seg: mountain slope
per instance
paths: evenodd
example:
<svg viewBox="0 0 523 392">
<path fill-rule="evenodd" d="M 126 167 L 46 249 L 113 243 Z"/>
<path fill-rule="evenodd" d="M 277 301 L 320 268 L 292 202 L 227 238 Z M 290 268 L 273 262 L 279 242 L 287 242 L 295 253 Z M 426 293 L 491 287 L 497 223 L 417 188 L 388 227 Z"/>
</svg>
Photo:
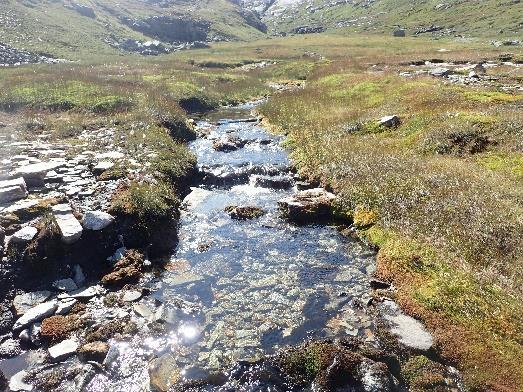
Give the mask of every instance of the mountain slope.
<svg viewBox="0 0 523 392">
<path fill-rule="evenodd" d="M 239 39 L 246 40 L 263 36 L 264 27 L 255 14 L 227 0 L 201 0 L 195 1 L 173 0 L 3 0 L 0 3 L 0 42 L 14 47 L 71 59 L 86 57 L 94 54 L 116 54 L 121 52 L 121 44 L 127 40 L 137 40 L 141 42 L 152 40 L 159 40 L 167 44 L 177 44 L 190 41 L 231 40 Z"/>
<path fill-rule="evenodd" d="M 433 33 L 440 34 L 460 34 L 468 36 L 521 36 L 523 25 L 523 2 L 518 0 L 359 0 L 243 0 L 244 6 L 261 12 L 264 20 L 273 32 L 290 32 L 301 26 L 319 26 L 325 28 L 347 27 L 356 31 L 382 32 L 389 33 L 396 26 L 407 28 L 407 35 L 426 30 L 431 30 L 431 26 L 438 27 Z"/>
</svg>

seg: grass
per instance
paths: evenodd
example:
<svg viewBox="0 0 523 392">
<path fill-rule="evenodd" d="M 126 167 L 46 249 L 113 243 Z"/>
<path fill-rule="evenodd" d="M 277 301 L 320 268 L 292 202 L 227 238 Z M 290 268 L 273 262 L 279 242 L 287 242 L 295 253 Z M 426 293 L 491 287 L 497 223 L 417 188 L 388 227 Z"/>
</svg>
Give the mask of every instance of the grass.
<svg viewBox="0 0 523 392">
<path fill-rule="evenodd" d="M 522 359 L 523 319 L 523 273 L 523 212 L 519 149 L 523 142 L 521 111 L 522 95 L 484 87 L 471 89 L 442 83 L 436 79 L 424 76 L 406 79 L 397 75 L 403 67 L 398 56 L 373 71 L 365 55 L 360 57 L 338 58 L 315 70 L 309 78 L 305 89 L 275 95 L 260 110 L 275 130 L 287 134 L 287 143 L 301 174 L 333 188 L 339 195 L 339 210 L 346 216 L 353 218 L 362 235 L 380 247 L 377 272 L 381 278 L 393 281 L 398 288 L 397 301 L 412 314 L 422 319 L 435 332 L 438 348 L 448 360 L 459 365 L 471 390 L 520 390 L 523 383 Z M 402 122 L 398 128 L 392 129 L 377 125 L 379 117 L 398 114 Z M 518 77 L 499 74 L 510 83 Z"/>
</svg>

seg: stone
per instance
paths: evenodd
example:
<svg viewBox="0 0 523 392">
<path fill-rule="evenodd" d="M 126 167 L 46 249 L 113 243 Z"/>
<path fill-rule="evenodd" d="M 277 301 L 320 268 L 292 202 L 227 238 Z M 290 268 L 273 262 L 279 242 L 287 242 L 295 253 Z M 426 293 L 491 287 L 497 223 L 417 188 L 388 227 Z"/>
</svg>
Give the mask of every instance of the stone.
<svg viewBox="0 0 523 392">
<path fill-rule="evenodd" d="M 449 69 L 440 67 L 430 70 L 429 73 L 430 75 L 436 77 L 445 77 L 449 75 L 450 73 Z"/>
<path fill-rule="evenodd" d="M 109 350 L 109 344 L 105 342 L 97 341 L 85 344 L 78 349 L 79 358 L 83 361 L 87 362 L 88 361 L 92 361 L 100 363 L 103 363 L 106 357 Z"/>
<path fill-rule="evenodd" d="M 78 288 L 76 284 L 73 279 L 69 278 L 65 278 L 67 279 L 63 279 L 53 282 L 53 287 L 60 291 L 63 291 L 68 292 L 77 290 Z"/>
<path fill-rule="evenodd" d="M 20 317 L 30 309 L 41 303 L 45 302 L 51 295 L 50 291 L 45 290 L 43 291 L 29 292 L 15 296 L 13 303 L 13 308 L 14 306 L 16 316 Z"/>
<path fill-rule="evenodd" d="M 256 176 L 254 182 L 254 186 L 281 190 L 288 189 L 292 188 L 293 184 L 292 179 L 286 176 Z"/>
<path fill-rule="evenodd" d="M 110 169 L 113 167 L 114 167 L 114 163 L 110 161 L 100 161 L 94 166 L 92 170 L 93 174 L 97 176 Z"/>
<path fill-rule="evenodd" d="M 133 305 L 133 310 L 140 316 L 146 319 L 151 319 L 154 314 L 150 307 L 144 304 L 140 303 Z"/>
<path fill-rule="evenodd" d="M 10 379 L 9 383 L 9 387 L 10 391 L 14 392 L 27 391 L 33 391 L 33 386 L 29 384 L 24 381 L 28 374 L 26 371 L 20 371 L 12 376 Z"/>
<path fill-rule="evenodd" d="M 48 172 L 56 169 L 64 165 L 66 162 L 41 162 L 20 167 L 14 171 L 13 175 L 18 176 L 22 176 L 27 186 L 32 187 L 39 187 L 44 186 L 45 182 L 45 178 Z"/>
<path fill-rule="evenodd" d="M 384 315 L 385 319 L 391 323 L 391 333 L 397 336 L 400 342 L 407 347 L 419 351 L 427 351 L 433 346 L 433 337 L 425 328 L 421 322 L 409 316 L 402 314 L 396 314 L 394 315 Z"/>
<path fill-rule="evenodd" d="M 289 220 L 299 223 L 305 223 L 324 220 L 332 217 L 332 209 L 336 196 L 322 188 L 315 188 L 312 189 L 301 191 L 292 196 L 284 198 L 278 202 L 278 206 L 283 216 Z"/>
<path fill-rule="evenodd" d="M 142 297 L 142 293 L 141 291 L 133 290 L 129 290 L 125 292 L 122 297 L 122 301 L 127 302 L 134 302 L 138 300 Z"/>
<path fill-rule="evenodd" d="M 61 233 L 62 238 L 62 242 L 66 244 L 72 244 L 80 239 L 83 231 L 83 229 L 80 223 L 73 214 L 71 207 L 67 204 L 60 204 L 52 207 L 54 216 Z"/>
<path fill-rule="evenodd" d="M 151 386 L 161 392 L 166 392 L 177 383 L 180 377 L 180 370 L 177 365 L 174 357 L 170 354 L 164 354 L 163 356 L 151 360 L 149 364 L 149 374 Z"/>
<path fill-rule="evenodd" d="M 213 144 L 213 148 L 217 151 L 222 152 L 231 152 L 239 149 L 245 146 L 247 142 L 236 137 L 231 136 L 227 136 L 216 140 Z"/>
<path fill-rule="evenodd" d="M 18 319 L 15 323 L 13 327 L 14 331 L 20 330 L 29 325 L 33 323 L 41 320 L 48 316 L 53 315 L 58 307 L 57 301 L 53 300 L 46 302 L 42 303 L 30 309 L 26 310 L 23 316 Z"/>
<path fill-rule="evenodd" d="M 390 128 L 397 127 L 400 125 L 401 121 L 398 115 L 391 115 L 383 117 L 379 120 L 379 124 L 386 127 Z"/>
<path fill-rule="evenodd" d="M 258 218 L 264 215 L 266 213 L 262 209 L 257 207 L 243 206 L 226 206 L 225 211 L 232 219 L 241 220 L 245 220 Z"/>
<path fill-rule="evenodd" d="M 77 351 L 79 346 L 76 340 L 70 339 L 66 339 L 60 343 L 53 346 L 49 347 L 48 351 L 50 356 L 52 360 L 57 361 L 63 360 L 71 356 Z"/>
<path fill-rule="evenodd" d="M 93 286 L 88 288 L 74 291 L 67 294 L 72 298 L 79 299 L 89 299 L 94 297 L 99 294 L 99 287 L 97 286 Z"/>
<path fill-rule="evenodd" d="M 114 221 L 114 217 L 106 212 L 98 211 L 89 211 L 85 213 L 83 220 L 83 225 L 85 229 L 97 231 L 102 230 L 110 225 Z"/>
<path fill-rule="evenodd" d="M 72 298 L 68 299 L 64 299 L 58 303 L 58 307 L 55 313 L 57 315 L 65 315 L 69 313 L 77 302 L 78 302 L 76 299 Z"/>
<path fill-rule="evenodd" d="M 78 287 L 82 287 L 85 283 L 86 282 L 86 278 L 80 265 L 75 265 L 73 268 L 73 279 L 75 283 Z"/>
<path fill-rule="evenodd" d="M 393 36 L 396 37 L 405 37 L 406 35 L 406 30 L 401 28 L 399 28 L 393 31 Z"/>
<path fill-rule="evenodd" d="M 13 234 L 10 239 L 10 242 L 16 244 L 24 244 L 29 242 L 33 240 L 36 236 L 38 232 L 37 228 L 36 228 L 32 226 L 26 226 L 21 229 Z"/>
<path fill-rule="evenodd" d="M 11 180 L 0 181 L 0 204 L 7 203 L 23 199 L 28 195 L 27 187 L 25 181 L 22 176 Z"/>
</svg>

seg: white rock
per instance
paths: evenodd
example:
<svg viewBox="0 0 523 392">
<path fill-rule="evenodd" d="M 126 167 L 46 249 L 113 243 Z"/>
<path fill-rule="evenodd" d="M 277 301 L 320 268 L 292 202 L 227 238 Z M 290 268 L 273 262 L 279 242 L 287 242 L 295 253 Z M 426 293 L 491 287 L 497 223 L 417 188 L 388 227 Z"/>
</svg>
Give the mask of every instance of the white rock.
<svg viewBox="0 0 523 392">
<path fill-rule="evenodd" d="M 99 294 L 100 291 L 98 286 L 95 286 L 84 289 L 78 290 L 68 293 L 69 297 L 79 299 L 89 299 L 94 297 Z"/>
<path fill-rule="evenodd" d="M 386 315 L 385 317 L 392 325 L 391 332 L 396 335 L 401 343 L 408 347 L 416 350 L 427 351 L 433 346 L 433 337 L 425 328 L 421 322 L 409 316 L 402 314 L 397 314 L 395 315 Z"/>
<path fill-rule="evenodd" d="M 55 314 L 60 315 L 65 315 L 69 313 L 74 306 L 78 301 L 73 298 L 69 298 L 71 299 L 66 299 L 61 301 L 58 303 L 58 307 L 55 313 Z"/>
<path fill-rule="evenodd" d="M 22 317 L 20 317 L 15 323 L 12 330 L 19 330 L 37 321 L 39 321 L 49 316 L 54 314 L 58 306 L 56 300 L 45 302 L 27 310 Z"/>
<path fill-rule="evenodd" d="M 10 239 L 10 242 L 18 244 L 21 243 L 26 243 L 32 241 L 37 234 L 38 230 L 35 227 L 31 226 L 27 226 L 14 233 Z"/>
<path fill-rule="evenodd" d="M 31 391 L 33 390 L 33 386 L 28 384 L 23 381 L 24 379 L 28 374 L 26 371 L 20 371 L 11 377 L 9 383 L 9 388 L 12 392 L 27 391 Z"/>
<path fill-rule="evenodd" d="M 386 116 L 381 118 L 379 122 L 382 126 L 388 127 L 390 128 L 399 126 L 401 122 L 400 118 L 396 115 L 389 115 L 391 116 Z"/>
<path fill-rule="evenodd" d="M 71 207 L 67 204 L 60 204 L 62 205 L 57 205 L 52 208 L 56 221 L 61 233 L 62 237 L 62 241 L 66 244 L 71 244 L 79 240 L 81 237 L 83 230 L 82 226 L 76 218 L 72 213 Z"/>
<path fill-rule="evenodd" d="M 67 279 L 62 279 L 54 282 L 53 285 L 57 290 L 64 291 L 68 292 L 77 290 L 78 288 L 75 282 L 70 278 L 65 278 Z"/>
<path fill-rule="evenodd" d="M 71 339 L 67 339 L 56 345 L 49 347 L 48 351 L 51 358 L 56 361 L 62 360 L 67 358 L 76 352 L 79 347 L 79 345 L 77 341 Z"/>
<path fill-rule="evenodd" d="M 13 303 L 17 317 L 21 317 L 25 312 L 39 304 L 40 304 L 47 300 L 51 295 L 50 291 L 44 290 L 46 291 L 42 291 L 30 292 L 26 293 L 15 296 Z"/>
<path fill-rule="evenodd" d="M 130 291 L 126 291 L 123 296 L 122 299 L 124 302 L 132 302 L 136 301 L 141 298 L 142 294 L 140 291 L 134 290 L 128 290 Z"/>
<path fill-rule="evenodd" d="M 46 162 L 38 163 L 27 165 L 22 166 L 15 170 L 13 174 L 22 176 L 28 186 L 44 186 L 44 180 L 48 172 L 56 169 L 64 165 L 66 163 L 63 161 L 61 162 Z"/>
<path fill-rule="evenodd" d="M 110 225 L 114 221 L 114 217 L 106 212 L 100 211 L 89 211 L 85 213 L 83 221 L 83 225 L 85 229 L 98 231 L 103 229 Z"/>
<path fill-rule="evenodd" d="M 27 197 L 28 193 L 25 180 L 21 177 L 10 180 L 0 181 L 0 203 L 6 203 L 22 199 Z"/>
</svg>

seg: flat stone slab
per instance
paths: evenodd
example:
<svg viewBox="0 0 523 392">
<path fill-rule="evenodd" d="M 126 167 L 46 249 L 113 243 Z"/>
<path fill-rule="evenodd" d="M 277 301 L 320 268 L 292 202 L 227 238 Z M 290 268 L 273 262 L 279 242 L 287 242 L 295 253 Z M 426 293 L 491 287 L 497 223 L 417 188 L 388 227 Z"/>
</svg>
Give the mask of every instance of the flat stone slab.
<svg viewBox="0 0 523 392">
<path fill-rule="evenodd" d="M 30 309 L 44 302 L 53 294 L 49 291 L 45 290 L 43 291 L 29 292 L 15 296 L 13 302 L 13 306 L 15 310 L 17 316 L 20 317 L 26 313 Z"/>
<path fill-rule="evenodd" d="M 67 358 L 75 353 L 79 347 L 79 345 L 77 341 L 71 339 L 67 339 L 56 345 L 49 347 L 48 351 L 51 358 L 55 361 L 63 360 Z"/>
<path fill-rule="evenodd" d="M 13 330 L 20 330 L 29 325 L 33 323 L 41 320 L 45 318 L 54 314 L 58 306 L 57 302 L 55 300 L 51 301 L 45 302 L 27 310 L 26 311 L 23 316 L 18 319 L 13 326 Z"/>
<path fill-rule="evenodd" d="M 11 180 L 0 181 L 0 203 L 7 203 L 26 198 L 28 194 L 26 183 L 23 177 L 19 177 Z"/>
<path fill-rule="evenodd" d="M 433 337 L 425 328 L 421 322 L 409 316 L 402 314 L 398 314 L 396 315 L 385 315 L 385 319 L 391 323 L 391 332 L 398 337 L 400 342 L 409 348 L 421 351 L 427 351 L 433 346 Z"/>
<path fill-rule="evenodd" d="M 97 231 L 102 230 L 110 225 L 114 221 L 114 217 L 106 212 L 100 211 L 89 211 L 85 213 L 83 221 L 83 225 L 85 229 Z"/>
<path fill-rule="evenodd" d="M 10 242 L 17 244 L 21 244 L 29 242 L 33 240 L 37 234 L 38 232 L 37 228 L 36 228 L 32 226 L 26 226 L 21 229 L 13 234 L 10 239 Z"/>
<path fill-rule="evenodd" d="M 71 207 L 67 204 L 54 205 L 52 209 L 62 236 L 62 241 L 66 244 L 72 244 L 80 239 L 82 235 L 83 229 L 80 223 L 73 214 Z"/>
<path fill-rule="evenodd" d="M 44 162 L 21 166 L 14 171 L 12 175 L 18 176 L 22 176 L 28 186 L 43 186 L 45 178 L 48 172 L 55 170 L 65 164 L 65 160 L 64 162 Z"/>
</svg>

